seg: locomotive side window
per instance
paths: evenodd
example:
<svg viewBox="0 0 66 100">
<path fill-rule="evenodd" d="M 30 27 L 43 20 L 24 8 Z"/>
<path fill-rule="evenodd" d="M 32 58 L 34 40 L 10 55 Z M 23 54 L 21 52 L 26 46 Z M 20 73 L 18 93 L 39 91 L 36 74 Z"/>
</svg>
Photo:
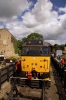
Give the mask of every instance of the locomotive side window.
<svg viewBox="0 0 66 100">
<path fill-rule="evenodd" d="M 28 50 L 29 52 L 29 47 L 28 46 L 24 46 L 22 49 L 22 53 L 23 55 L 27 55 Z"/>
<path fill-rule="evenodd" d="M 48 55 L 49 54 L 48 47 L 42 47 L 42 54 L 44 55 Z"/>
</svg>

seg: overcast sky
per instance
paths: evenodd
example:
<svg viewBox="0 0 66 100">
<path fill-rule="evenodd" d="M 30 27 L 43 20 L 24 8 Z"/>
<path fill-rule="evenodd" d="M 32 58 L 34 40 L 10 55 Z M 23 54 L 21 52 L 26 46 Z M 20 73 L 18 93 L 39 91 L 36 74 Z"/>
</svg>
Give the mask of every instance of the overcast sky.
<svg viewBox="0 0 66 100">
<path fill-rule="evenodd" d="M 52 44 L 62 44 L 66 42 L 66 0 L 0 0 L 0 29 L 5 28 L 7 28 L 10 33 L 16 37 L 16 39 L 20 39 L 20 40 L 24 37 L 25 37 L 29 34 L 33 32 L 36 32 L 43 35 L 44 36 L 44 40 L 47 42 L 51 43 Z"/>
</svg>

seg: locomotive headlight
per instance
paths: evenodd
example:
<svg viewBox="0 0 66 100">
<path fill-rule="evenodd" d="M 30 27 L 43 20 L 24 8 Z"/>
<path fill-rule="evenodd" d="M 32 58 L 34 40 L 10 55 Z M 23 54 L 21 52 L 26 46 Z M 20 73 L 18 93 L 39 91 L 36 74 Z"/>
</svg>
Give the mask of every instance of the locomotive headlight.
<svg viewBox="0 0 66 100">
<path fill-rule="evenodd" d="M 32 42 L 29 41 L 28 43 L 30 44 Z"/>
<path fill-rule="evenodd" d="M 38 42 L 41 43 L 41 41 Z"/>
</svg>

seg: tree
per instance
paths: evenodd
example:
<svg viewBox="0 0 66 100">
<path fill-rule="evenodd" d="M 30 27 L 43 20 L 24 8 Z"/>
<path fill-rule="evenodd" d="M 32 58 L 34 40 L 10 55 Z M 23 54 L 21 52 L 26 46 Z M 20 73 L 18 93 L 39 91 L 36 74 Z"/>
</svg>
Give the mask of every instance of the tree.
<svg viewBox="0 0 66 100">
<path fill-rule="evenodd" d="M 36 33 L 32 33 L 27 36 L 27 40 L 38 39 L 43 39 L 43 36 L 40 34 Z"/>
<path fill-rule="evenodd" d="M 54 47 L 57 47 L 58 45 L 59 44 L 54 44 Z"/>
<path fill-rule="evenodd" d="M 22 43 L 22 41 L 18 40 L 19 41 L 15 41 L 14 45 L 15 49 L 15 53 L 19 53 L 17 54 L 21 55 Z"/>
<path fill-rule="evenodd" d="M 37 39 L 43 39 L 43 36 L 40 34 L 36 33 L 32 33 L 30 34 L 26 37 L 22 38 L 22 43 L 24 43 L 30 40 Z"/>
<path fill-rule="evenodd" d="M 25 38 L 22 38 L 22 43 L 28 42 L 27 41 L 27 37 L 23 37 Z"/>
<path fill-rule="evenodd" d="M 65 45 L 60 45 L 61 50 L 64 50 Z"/>
</svg>

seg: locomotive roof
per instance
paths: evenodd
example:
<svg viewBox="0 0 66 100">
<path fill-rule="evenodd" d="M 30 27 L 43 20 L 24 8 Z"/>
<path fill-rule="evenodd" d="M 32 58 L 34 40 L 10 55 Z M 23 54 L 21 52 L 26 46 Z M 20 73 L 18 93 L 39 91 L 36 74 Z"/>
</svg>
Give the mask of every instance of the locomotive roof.
<svg viewBox="0 0 66 100">
<path fill-rule="evenodd" d="M 43 44 L 37 45 L 35 45 L 35 46 L 51 46 L 51 44 L 47 42 L 43 42 Z M 30 45 L 28 43 L 28 45 L 25 43 L 21 46 L 34 46 L 34 45 Z"/>
</svg>

